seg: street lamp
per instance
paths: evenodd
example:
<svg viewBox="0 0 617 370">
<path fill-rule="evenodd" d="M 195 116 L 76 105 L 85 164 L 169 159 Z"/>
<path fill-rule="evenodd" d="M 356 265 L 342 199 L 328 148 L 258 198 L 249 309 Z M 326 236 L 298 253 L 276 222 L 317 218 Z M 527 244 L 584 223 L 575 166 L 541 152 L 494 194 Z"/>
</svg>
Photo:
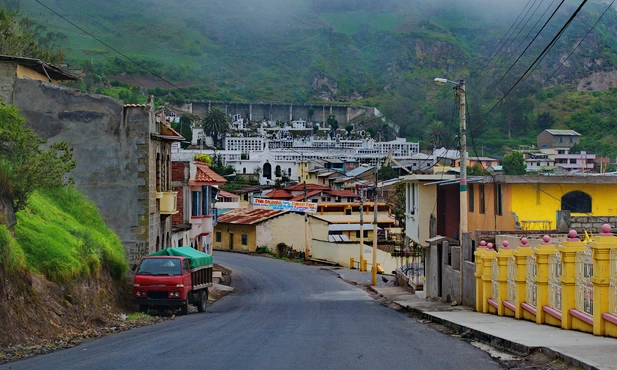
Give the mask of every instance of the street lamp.
<svg viewBox="0 0 617 370">
<path fill-rule="evenodd" d="M 434 82 L 439 85 L 452 84 L 456 93 L 459 110 L 460 124 L 460 199 L 460 211 L 459 234 L 459 240 L 462 240 L 462 236 L 463 232 L 467 232 L 467 212 L 468 208 L 467 201 L 467 165 L 466 124 L 466 85 L 464 80 L 460 80 L 457 82 L 442 78 L 435 78 Z"/>
</svg>

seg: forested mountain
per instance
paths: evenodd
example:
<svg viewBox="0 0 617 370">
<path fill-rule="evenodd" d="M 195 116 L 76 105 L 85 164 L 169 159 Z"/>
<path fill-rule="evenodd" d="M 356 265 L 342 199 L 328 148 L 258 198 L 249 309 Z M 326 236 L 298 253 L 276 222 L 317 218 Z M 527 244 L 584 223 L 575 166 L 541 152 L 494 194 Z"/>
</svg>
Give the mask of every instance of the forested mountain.
<svg viewBox="0 0 617 370">
<path fill-rule="evenodd" d="M 67 64 L 88 73 L 81 87 L 113 94 L 113 87 L 124 89 L 125 99 L 145 91 L 127 85 L 140 85 L 164 100 L 190 100 L 219 99 L 243 101 L 331 102 L 376 106 L 386 117 L 401 127 L 400 135 L 426 144 L 432 129 L 444 126 L 453 148 L 459 123 L 452 89 L 433 85 L 433 78 L 465 79 L 468 90 L 470 150 L 498 156 L 505 149 L 535 143 L 537 133 L 546 128 L 572 128 L 582 133 L 584 149 L 603 155 L 617 156 L 617 126 L 614 122 L 617 94 L 611 87 L 617 85 L 617 40 L 617 12 L 605 1 L 564 1 L 561 7 L 556 1 L 446 0 L 190 0 L 175 2 L 159 0 L 107 1 L 81 0 L 0 0 L 0 6 L 17 9 L 45 28 L 41 35 L 53 32 Z M 381 121 L 363 123 L 385 131 Z"/>
</svg>

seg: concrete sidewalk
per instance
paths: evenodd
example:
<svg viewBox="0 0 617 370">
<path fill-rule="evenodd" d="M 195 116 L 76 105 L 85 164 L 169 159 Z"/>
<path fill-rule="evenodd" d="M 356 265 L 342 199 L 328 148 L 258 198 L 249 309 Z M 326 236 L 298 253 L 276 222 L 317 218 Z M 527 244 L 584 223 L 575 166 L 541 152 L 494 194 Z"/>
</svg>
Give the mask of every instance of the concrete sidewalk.
<svg viewBox="0 0 617 370">
<path fill-rule="evenodd" d="M 377 285 L 371 288 L 386 299 L 421 315 L 426 319 L 456 329 L 461 333 L 465 333 L 471 338 L 520 355 L 525 355 L 538 348 L 542 348 L 545 353 L 553 354 L 567 362 L 585 369 L 617 369 L 617 339 L 596 336 L 571 330 L 565 330 L 547 325 L 538 325 L 529 321 L 521 320 L 489 314 L 479 313 L 467 307 L 456 306 L 421 298 L 402 287 L 394 286 L 382 278 L 393 281 L 394 277 L 387 275 L 377 275 Z M 342 279 L 364 285 L 371 285 L 371 273 L 335 267 L 330 269 L 339 275 Z"/>
</svg>

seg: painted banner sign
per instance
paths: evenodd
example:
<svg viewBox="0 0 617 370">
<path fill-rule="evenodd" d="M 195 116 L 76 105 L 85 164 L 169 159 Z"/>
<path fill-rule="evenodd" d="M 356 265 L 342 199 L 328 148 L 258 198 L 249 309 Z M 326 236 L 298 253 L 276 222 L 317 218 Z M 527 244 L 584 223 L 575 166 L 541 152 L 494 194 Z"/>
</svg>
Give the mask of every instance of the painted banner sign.
<svg viewBox="0 0 617 370">
<path fill-rule="evenodd" d="M 317 203 L 305 202 L 301 202 L 281 200 L 273 199 L 253 198 L 253 206 L 267 207 L 274 210 L 286 210 L 304 212 L 317 212 Z"/>
</svg>

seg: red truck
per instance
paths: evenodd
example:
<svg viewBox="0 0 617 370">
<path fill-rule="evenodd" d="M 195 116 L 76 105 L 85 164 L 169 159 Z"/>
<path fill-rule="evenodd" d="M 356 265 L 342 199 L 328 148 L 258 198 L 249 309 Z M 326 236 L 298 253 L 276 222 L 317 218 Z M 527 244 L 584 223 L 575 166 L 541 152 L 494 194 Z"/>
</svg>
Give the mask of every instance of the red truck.
<svg viewBox="0 0 617 370">
<path fill-rule="evenodd" d="M 136 302 L 139 306 L 141 312 L 147 313 L 149 309 L 180 309 L 183 315 L 188 314 L 188 304 L 195 305 L 199 312 L 205 312 L 208 299 L 208 287 L 212 286 L 212 271 L 213 263 L 212 256 L 198 251 L 188 246 L 174 248 L 168 248 L 142 258 L 136 270 L 133 287 L 133 294 Z"/>
</svg>

